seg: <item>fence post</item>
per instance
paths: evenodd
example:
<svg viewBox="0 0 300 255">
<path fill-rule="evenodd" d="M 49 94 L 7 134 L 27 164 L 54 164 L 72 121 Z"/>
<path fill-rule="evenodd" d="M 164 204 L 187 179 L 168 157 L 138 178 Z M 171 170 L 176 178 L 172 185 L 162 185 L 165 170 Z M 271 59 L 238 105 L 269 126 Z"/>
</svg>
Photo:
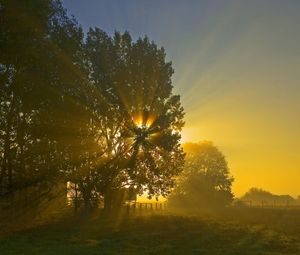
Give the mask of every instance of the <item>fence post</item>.
<svg viewBox="0 0 300 255">
<path fill-rule="evenodd" d="M 131 212 L 130 211 L 130 205 L 131 204 L 127 203 L 127 213 Z"/>
</svg>

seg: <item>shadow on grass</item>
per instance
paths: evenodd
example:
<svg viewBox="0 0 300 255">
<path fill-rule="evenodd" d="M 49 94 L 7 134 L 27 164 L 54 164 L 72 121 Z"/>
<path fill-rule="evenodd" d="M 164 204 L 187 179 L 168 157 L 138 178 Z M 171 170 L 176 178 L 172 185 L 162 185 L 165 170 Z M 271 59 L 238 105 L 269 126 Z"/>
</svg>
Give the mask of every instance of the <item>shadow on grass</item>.
<svg viewBox="0 0 300 255">
<path fill-rule="evenodd" d="M 12 254 L 53 254 L 57 255 L 64 254 L 81 254 L 185 254 L 239 254 L 243 255 L 252 254 L 298 254 L 298 240 L 290 236 L 259 225 L 248 226 L 225 221 L 221 221 L 191 217 L 166 215 L 130 216 L 106 216 L 95 214 L 88 217 L 70 217 L 59 223 L 48 224 L 2 236 L 0 240 L 0 247 L 1 255 Z"/>
</svg>

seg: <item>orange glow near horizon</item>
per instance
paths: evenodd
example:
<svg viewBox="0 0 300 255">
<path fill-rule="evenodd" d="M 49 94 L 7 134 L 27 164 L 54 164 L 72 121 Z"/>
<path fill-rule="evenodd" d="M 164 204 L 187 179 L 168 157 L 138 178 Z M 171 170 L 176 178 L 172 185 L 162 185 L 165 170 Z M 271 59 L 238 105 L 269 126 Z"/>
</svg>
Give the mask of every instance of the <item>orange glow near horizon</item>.
<svg viewBox="0 0 300 255">
<path fill-rule="evenodd" d="M 276 194 L 289 194 L 295 197 L 300 195 L 299 181 L 300 177 L 300 116 L 300 74 L 299 70 L 300 62 L 300 31 L 298 25 L 300 21 L 298 13 L 292 4 L 280 5 L 260 4 L 258 8 L 253 8 L 251 2 L 237 4 L 220 12 L 218 18 L 221 22 L 210 21 L 204 24 L 202 31 L 193 33 L 193 41 L 185 42 L 193 49 L 193 54 L 183 54 L 175 67 L 175 79 L 176 89 L 181 96 L 186 115 L 185 119 L 186 123 L 182 133 L 182 142 L 196 142 L 206 140 L 212 141 L 224 154 L 234 177 L 233 190 L 237 197 L 242 195 L 252 187 L 262 188 Z M 251 15 L 260 18 L 247 20 Z M 177 48 L 183 47 L 178 43 Z"/>
</svg>

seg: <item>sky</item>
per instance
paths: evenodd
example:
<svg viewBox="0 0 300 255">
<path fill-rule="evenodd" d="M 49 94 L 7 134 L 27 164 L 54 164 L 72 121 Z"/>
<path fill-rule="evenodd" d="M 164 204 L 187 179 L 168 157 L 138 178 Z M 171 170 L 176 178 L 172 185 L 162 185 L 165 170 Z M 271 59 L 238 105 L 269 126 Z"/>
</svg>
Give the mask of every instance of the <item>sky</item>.
<svg viewBox="0 0 300 255">
<path fill-rule="evenodd" d="M 234 178 L 233 190 L 236 196 L 240 196 L 252 187 L 260 187 L 277 194 L 290 194 L 296 197 L 300 194 L 300 14 L 300 1 L 296 0 L 243 0 L 239 1 L 211 0 L 84 0 L 63 0 L 63 4 L 69 14 L 73 14 L 85 31 L 96 26 L 111 34 L 116 30 L 122 32 L 129 31 L 134 39 L 145 35 L 166 49 L 167 59 L 172 62 L 175 72 L 173 78 L 174 92 L 180 95 L 186 114 L 185 118 L 186 124 L 182 133 L 183 141 L 196 141 L 211 140 L 225 155 Z"/>
</svg>

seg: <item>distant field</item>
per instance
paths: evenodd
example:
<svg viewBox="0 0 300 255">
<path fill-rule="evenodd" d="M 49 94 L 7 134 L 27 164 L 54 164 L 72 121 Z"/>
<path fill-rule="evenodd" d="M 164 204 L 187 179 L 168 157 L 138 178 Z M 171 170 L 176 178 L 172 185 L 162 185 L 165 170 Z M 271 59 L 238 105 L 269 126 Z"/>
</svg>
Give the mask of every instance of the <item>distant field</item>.
<svg viewBox="0 0 300 255">
<path fill-rule="evenodd" d="M 57 255 L 108 254 L 186 254 L 217 255 L 238 254 L 242 255 L 253 254 L 269 255 L 282 254 L 300 254 L 300 237 L 299 226 L 300 216 L 299 211 L 283 211 L 253 210 L 252 212 L 238 211 L 229 213 L 223 217 L 216 217 L 212 219 L 203 216 L 199 217 L 172 215 L 134 216 L 117 220 L 96 218 L 87 220 L 70 218 L 61 223 L 50 224 L 8 234 L 3 234 L 0 238 L 0 255 L 10 254 L 19 255 L 29 254 L 44 255 L 53 254 Z"/>
</svg>

